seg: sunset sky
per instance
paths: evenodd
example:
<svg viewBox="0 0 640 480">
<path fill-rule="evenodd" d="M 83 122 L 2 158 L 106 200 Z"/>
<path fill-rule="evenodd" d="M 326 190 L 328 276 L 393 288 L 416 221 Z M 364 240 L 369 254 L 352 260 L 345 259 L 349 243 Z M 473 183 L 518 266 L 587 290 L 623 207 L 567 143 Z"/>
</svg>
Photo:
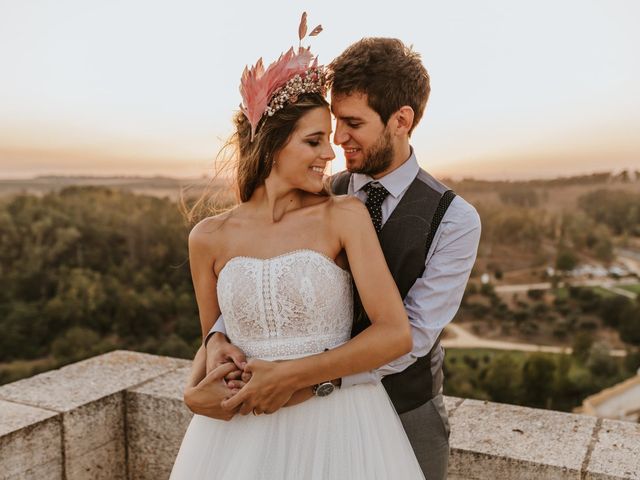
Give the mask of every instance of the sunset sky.
<svg viewBox="0 0 640 480">
<path fill-rule="evenodd" d="M 308 11 L 310 28 L 321 22 L 325 32 L 311 40 L 312 49 L 324 64 L 362 36 L 397 36 L 420 52 L 431 77 L 432 93 L 425 115 L 412 140 L 422 166 L 435 174 L 484 178 L 528 178 L 640 167 L 640 2 L 633 0 L 577 0 L 522 2 L 496 0 L 420 1 L 341 1 L 309 2 L 295 1 L 35 0 L 0 0 L 0 178 L 20 178 L 48 174 L 97 174 L 199 176 L 208 173 L 221 139 L 230 135 L 230 118 L 240 102 L 238 87 L 241 70 L 262 56 L 268 64 L 297 41 L 297 26 L 302 9 Z M 343 168 L 342 154 L 337 147 L 333 171 Z"/>
</svg>

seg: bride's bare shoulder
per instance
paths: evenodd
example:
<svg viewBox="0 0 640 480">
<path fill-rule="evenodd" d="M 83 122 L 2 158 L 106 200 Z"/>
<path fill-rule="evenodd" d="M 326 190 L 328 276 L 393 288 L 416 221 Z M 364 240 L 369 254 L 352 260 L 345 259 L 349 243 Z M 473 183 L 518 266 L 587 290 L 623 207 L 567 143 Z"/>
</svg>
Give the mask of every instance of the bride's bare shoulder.
<svg viewBox="0 0 640 480">
<path fill-rule="evenodd" d="M 360 200 L 352 196 L 340 195 L 342 196 L 333 196 L 327 206 L 328 217 L 327 218 L 332 229 L 336 234 L 343 238 L 355 231 L 359 231 L 367 228 L 367 225 L 371 224 L 370 216 L 366 207 Z"/>
<path fill-rule="evenodd" d="M 189 248 L 199 248 L 212 249 L 219 243 L 224 234 L 224 227 L 233 216 L 234 209 L 233 209 L 217 215 L 204 218 L 194 225 L 189 234 Z"/>
<path fill-rule="evenodd" d="M 353 196 L 345 195 L 333 195 L 327 206 L 333 215 L 341 218 L 350 217 L 369 219 L 369 215 L 365 205 L 360 200 Z"/>
</svg>

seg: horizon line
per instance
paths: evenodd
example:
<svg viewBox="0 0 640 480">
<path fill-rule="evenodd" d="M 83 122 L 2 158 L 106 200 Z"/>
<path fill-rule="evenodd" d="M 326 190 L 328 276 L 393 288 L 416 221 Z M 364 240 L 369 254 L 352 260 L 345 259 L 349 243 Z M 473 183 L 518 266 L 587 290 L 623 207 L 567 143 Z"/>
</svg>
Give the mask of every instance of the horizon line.
<svg viewBox="0 0 640 480">
<path fill-rule="evenodd" d="M 213 177 L 204 173 L 200 175 L 182 176 L 178 176 L 162 174 L 152 174 L 148 175 L 134 174 L 52 174 L 41 174 L 24 177 L 20 176 L 14 177 L 0 177 L 0 182 L 29 181 L 48 179 L 137 179 L 145 180 L 154 179 L 179 180 L 200 180 L 204 179 L 211 180 Z M 442 179 L 450 180 L 455 182 L 466 181 L 501 182 L 511 182 L 515 183 L 522 182 L 548 181 L 555 180 L 564 180 L 602 175 L 617 176 L 626 173 L 635 174 L 636 179 L 640 179 L 640 169 L 635 169 L 631 167 L 626 168 L 605 170 L 586 170 L 582 173 L 513 179 L 503 178 L 492 178 L 480 177 L 472 175 L 437 175 Z"/>
</svg>

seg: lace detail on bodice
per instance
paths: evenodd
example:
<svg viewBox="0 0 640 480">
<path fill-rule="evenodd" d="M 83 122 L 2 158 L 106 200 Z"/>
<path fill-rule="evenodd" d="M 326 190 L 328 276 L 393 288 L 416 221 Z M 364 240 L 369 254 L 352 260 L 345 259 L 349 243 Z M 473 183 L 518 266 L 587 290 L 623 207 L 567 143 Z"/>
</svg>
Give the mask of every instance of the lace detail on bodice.
<svg viewBox="0 0 640 480">
<path fill-rule="evenodd" d="M 328 257 L 316 251 L 305 249 L 294 251 L 268 259 L 241 256 L 230 259 L 219 273 L 217 288 L 218 299 L 229 339 L 251 358 L 278 359 L 293 358 L 318 353 L 341 344 L 349 340 L 351 331 L 353 310 L 351 275 L 339 267 Z"/>
</svg>

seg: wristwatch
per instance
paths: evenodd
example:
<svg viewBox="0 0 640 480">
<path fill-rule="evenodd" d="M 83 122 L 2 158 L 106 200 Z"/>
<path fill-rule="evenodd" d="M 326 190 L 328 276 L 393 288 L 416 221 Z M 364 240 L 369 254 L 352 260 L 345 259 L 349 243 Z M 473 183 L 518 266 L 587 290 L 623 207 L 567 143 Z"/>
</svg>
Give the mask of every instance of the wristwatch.
<svg viewBox="0 0 640 480">
<path fill-rule="evenodd" d="M 335 380 L 326 382 L 314 385 L 312 388 L 312 392 L 315 396 L 320 397 L 325 397 L 329 395 L 337 388 L 339 388 L 341 382 L 338 380 Z"/>
</svg>

